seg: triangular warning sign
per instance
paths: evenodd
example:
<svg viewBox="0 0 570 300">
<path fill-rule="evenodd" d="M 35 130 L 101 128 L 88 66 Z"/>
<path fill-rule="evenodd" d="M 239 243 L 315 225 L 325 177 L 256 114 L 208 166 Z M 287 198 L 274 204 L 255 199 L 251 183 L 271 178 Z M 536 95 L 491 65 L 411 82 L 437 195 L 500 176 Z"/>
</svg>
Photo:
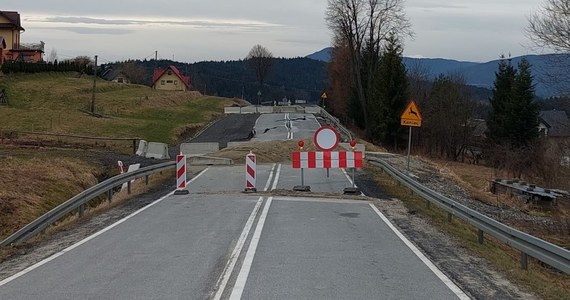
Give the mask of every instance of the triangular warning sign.
<svg viewBox="0 0 570 300">
<path fill-rule="evenodd" d="M 401 125 L 406 126 L 408 126 L 421 127 L 421 123 L 422 119 L 421 114 L 415 102 L 412 99 L 404 111 L 401 116 Z"/>
<path fill-rule="evenodd" d="M 321 99 L 327 99 L 328 97 L 326 93 L 327 92 L 323 92 L 321 96 Z"/>
</svg>

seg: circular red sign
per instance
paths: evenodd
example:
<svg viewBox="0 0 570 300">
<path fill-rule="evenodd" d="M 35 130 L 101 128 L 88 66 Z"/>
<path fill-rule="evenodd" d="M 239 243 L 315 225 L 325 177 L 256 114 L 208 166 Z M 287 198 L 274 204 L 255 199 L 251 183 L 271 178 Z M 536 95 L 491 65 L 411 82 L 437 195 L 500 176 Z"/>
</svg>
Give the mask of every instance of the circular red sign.
<svg viewBox="0 0 570 300">
<path fill-rule="evenodd" d="M 298 146 L 302 148 L 304 146 L 304 142 L 305 141 L 301 140 L 299 141 L 298 142 Z"/>
<path fill-rule="evenodd" d="M 314 142 L 317 148 L 324 151 L 329 151 L 333 150 L 338 146 L 339 140 L 339 135 L 335 128 L 330 126 L 322 126 L 315 132 L 314 137 Z"/>
<path fill-rule="evenodd" d="M 356 143 L 357 144 L 355 140 L 351 140 L 350 142 L 350 146 L 353 147 L 355 147 Z"/>
</svg>

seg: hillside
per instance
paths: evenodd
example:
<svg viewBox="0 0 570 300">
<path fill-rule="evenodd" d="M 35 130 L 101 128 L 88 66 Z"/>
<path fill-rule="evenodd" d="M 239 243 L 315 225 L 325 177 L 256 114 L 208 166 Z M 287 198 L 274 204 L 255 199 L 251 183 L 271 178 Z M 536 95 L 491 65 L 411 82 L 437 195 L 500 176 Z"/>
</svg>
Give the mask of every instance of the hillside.
<svg viewBox="0 0 570 300">
<path fill-rule="evenodd" d="M 146 84 L 150 86 L 152 71 L 157 67 L 165 68 L 170 65 L 174 65 L 183 73 L 191 77 L 192 87 L 204 94 L 232 98 L 242 98 L 256 104 L 258 100 L 257 92 L 261 91 L 261 102 L 270 103 L 281 100 L 284 96 L 290 99 L 303 99 L 316 104 L 327 85 L 327 78 L 326 63 L 306 58 L 276 58 L 263 87 L 259 87 L 254 72 L 243 60 L 233 61 L 207 61 L 188 64 L 168 60 L 150 61 L 132 61 L 136 64 L 142 66 L 145 71 Z M 118 68 L 118 64 L 106 64 L 102 68 Z"/>
<path fill-rule="evenodd" d="M 196 92 L 179 92 L 157 91 L 146 86 L 117 84 L 98 80 L 95 97 L 97 112 L 105 116 L 99 119 L 84 112 L 92 98 L 93 76 L 81 76 L 77 73 L 40 73 L 8 75 L 0 78 L 0 89 L 6 89 L 9 99 L 9 105 L 0 105 L 0 175 L 0 207 L 0 240 L 80 192 L 117 173 L 117 160 L 123 161 L 126 165 L 137 163 L 147 166 L 162 161 L 146 159 L 132 154 L 132 141 L 122 144 L 112 144 L 108 141 L 41 136 L 22 132 L 27 131 L 100 137 L 139 137 L 147 140 L 175 144 L 223 113 L 223 106 L 236 103 L 232 100 L 202 95 Z M 150 185 L 136 188 L 135 194 L 163 184 L 164 178 L 171 182 L 172 176 L 152 176 Z M 112 206 L 129 197 L 125 194 L 119 193 Z M 0 261 L 10 253 L 10 249 L 0 249 Z"/>
<path fill-rule="evenodd" d="M 178 92 L 158 91 L 142 85 L 127 85 L 98 80 L 95 96 L 96 111 L 106 117 L 97 118 L 84 113 L 91 102 L 92 96 L 93 76 L 81 76 L 77 73 L 40 73 L 38 74 L 19 74 L 4 76 L 0 84 L 0 89 L 5 88 L 9 97 L 9 106 L 0 106 L 1 130 L 20 130 L 95 136 L 116 137 L 139 137 L 152 141 L 175 143 L 179 134 L 190 124 L 205 124 L 222 113 L 224 104 L 231 104 L 230 100 L 214 97 L 204 97 L 196 92 Z"/>
</svg>

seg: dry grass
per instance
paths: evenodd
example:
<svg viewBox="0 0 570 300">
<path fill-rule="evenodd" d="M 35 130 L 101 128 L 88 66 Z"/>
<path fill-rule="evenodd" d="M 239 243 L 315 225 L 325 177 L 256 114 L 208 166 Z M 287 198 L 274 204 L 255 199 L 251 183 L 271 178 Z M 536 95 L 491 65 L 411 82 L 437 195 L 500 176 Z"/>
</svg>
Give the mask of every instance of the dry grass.
<svg viewBox="0 0 570 300">
<path fill-rule="evenodd" d="M 76 194 L 97 183 L 97 176 L 100 170 L 77 159 L 65 158 L 52 158 L 48 160 L 37 158 L 24 158 L 8 157 L 0 160 L 0 174 L 11 174 L 7 176 L 0 176 L 0 238 L 4 238 L 35 219 L 50 209 L 64 202 Z"/>
</svg>

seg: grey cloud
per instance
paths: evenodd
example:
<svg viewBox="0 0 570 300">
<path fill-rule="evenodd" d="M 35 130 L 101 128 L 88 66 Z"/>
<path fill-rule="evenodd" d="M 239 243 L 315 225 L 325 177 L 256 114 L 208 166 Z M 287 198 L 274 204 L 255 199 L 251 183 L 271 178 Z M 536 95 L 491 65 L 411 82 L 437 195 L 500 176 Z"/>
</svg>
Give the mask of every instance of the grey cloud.
<svg viewBox="0 0 570 300">
<path fill-rule="evenodd" d="M 100 28 L 80 27 L 56 27 L 51 29 L 66 31 L 67 31 L 80 34 L 94 34 L 92 35 L 100 34 L 117 35 L 121 35 L 128 34 L 134 32 L 131 30 L 122 29 L 104 28 Z"/>
<path fill-rule="evenodd" d="M 247 20 L 183 20 L 179 21 L 175 20 L 147 20 L 125 19 L 108 19 L 84 17 L 49 17 L 44 19 L 30 20 L 37 22 L 55 23 L 78 24 L 111 25 L 163 25 L 186 26 L 205 28 L 217 28 L 258 29 L 275 27 L 279 27 L 282 25 L 258 22 Z"/>
</svg>

